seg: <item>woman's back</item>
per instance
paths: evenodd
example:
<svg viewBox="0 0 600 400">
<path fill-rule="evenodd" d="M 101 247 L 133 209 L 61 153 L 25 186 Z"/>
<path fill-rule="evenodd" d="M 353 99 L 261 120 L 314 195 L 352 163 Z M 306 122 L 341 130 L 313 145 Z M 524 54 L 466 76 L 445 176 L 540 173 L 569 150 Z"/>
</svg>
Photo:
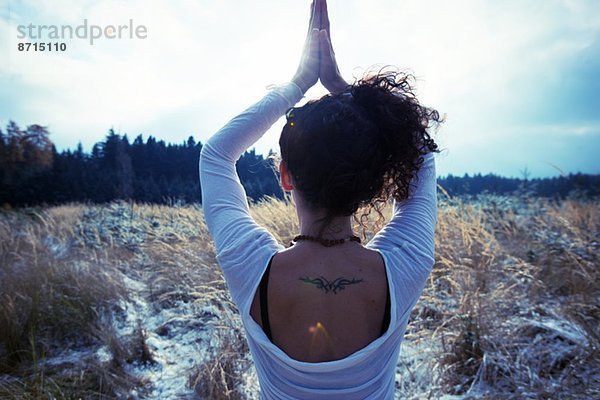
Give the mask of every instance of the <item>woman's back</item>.
<svg viewBox="0 0 600 400">
<path fill-rule="evenodd" d="M 384 262 L 379 253 L 352 241 L 337 246 L 325 247 L 315 242 L 299 242 L 295 245 L 277 254 L 272 258 L 268 279 L 268 314 L 273 343 L 294 359 L 307 362 L 320 362 L 341 359 L 364 347 L 380 336 L 387 327 L 385 315 L 388 302 L 388 286 Z M 256 290 L 250 315 L 264 329 L 262 321 L 260 290 Z"/>
<path fill-rule="evenodd" d="M 434 153 L 438 148 L 426 131 L 430 124 L 439 120 L 437 112 L 421 106 L 413 95 L 408 77 L 402 74 L 382 72 L 348 85 L 339 75 L 328 33 L 329 27 L 325 0 L 315 0 L 311 5 L 312 16 L 302 61 L 291 83 L 275 88 L 260 101 L 234 118 L 203 145 L 200 160 L 200 175 L 203 206 L 207 225 L 214 240 L 217 259 L 241 317 L 264 399 L 393 399 L 395 390 L 394 381 L 400 347 L 410 315 L 433 265 L 436 193 Z M 287 120 L 279 139 L 281 160 L 280 168 L 282 188 L 291 194 L 296 206 L 299 225 L 298 239 L 293 247 L 285 249 L 272 234 L 255 222 L 251 216 L 246 193 L 236 172 L 236 160 L 285 113 Z M 361 223 L 372 209 L 381 216 L 382 206 L 394 198 L 393 217 L 365 246 L 348 239 L 353 237 L 352 216 L 360 216 Z M 292 108 L 319 78 L 331 94 L 296 108 Z"/>
<path fill-rule="evenodd" d="M 261 387 L 261 399 L 392 399 L 394 395 L 394 381 L 398 355 L 411 310 L 418 299 L 433 265 L 434 233 L 436 218 L 436 191 L 434 158 L 432 153 L 424 155 L 409 198 L 404 201 L 395 201 L 392 218 L 365 247 L 349 242 L 331 247 L 303 241 L 286 250 L 267 230 L 257 224 L 250 215 L 246 194 L 237 176 L 235 162 L 243 151 L 270 127 L 289 107 L 300 99 L 301 93 L 295 85 L 286 85 L 271 92 L 259 102 L 232 120 L 203 146 L 200 161 L 203 206 L 207 225 L 214 239 L 217 257 L 233 299 L 239 310 Z M 262 319 L 256 297 L 263 277 L 270 263 L 268 305 L 273 338 L 272 342 L 261 327 Z M 390 327 L 381 335 L 387 287 L 390 292 Z"/>
</svg>

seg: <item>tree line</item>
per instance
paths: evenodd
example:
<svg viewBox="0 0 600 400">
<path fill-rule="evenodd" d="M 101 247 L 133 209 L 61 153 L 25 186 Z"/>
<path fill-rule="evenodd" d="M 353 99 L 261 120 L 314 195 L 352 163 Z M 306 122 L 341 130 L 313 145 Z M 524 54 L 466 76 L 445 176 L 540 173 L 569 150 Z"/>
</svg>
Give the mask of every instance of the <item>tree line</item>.
<svg viewBox="0 0 600 400">
<path fill-rule="evenodd" d="M 190 136 L 185 142 L 177 144 L 166 143 L 151 136 L 145 139 L 141 134 L 131 142 L 127 135 L 121 135 L 110 129 L 104 140 L 94 145 L 90 153 L 85 152 L 80 143 L 75 150 L 68 149 L 58 152 L 51 140 L 47 128 L 36 124 L 23 129 L 11 120 L 4 131 L 0 128 L 0 206 L 27 206 L 73 202 L 87 202 L 100 203 L 118 200 L 130 200 L 147 203 L 170 204 L 175 202 L 194 203 L 201 201 L 201 189 L 198 176 L 198 159 L 202 144 Z M 491 174 L 486 175 L 476 174 L 459 177 L 451 175 L 438 179 L 438 183 L 451 195 L 476 195 L 483 192 L 507 194 L 525 190 L 534 195 L 553 197 L 564 197 L 575 192 L 585 196 L 600 196 L 600 175 L 573 174 L 554 178 L 527 179 L 506 178 Z M 266 158 L 251 150 L 244 153 L 236 165 L 240 179 L 249 197 L 256 200 L 264 196 L 282 197 L 283 195 L 273 168 L 270 155 Z"/>
<path fill-rule="evenodd" d="M 457 176 L 449 175 L 438 179 L 438 184 L 451 196 L 477 195 L 483 193 L 490 193 L 504 195 L 509 195 L 517 193 L 550 198 L 563 198 L 570 196 L 588 198 L 600 196 L 600 175 L 583 174 L 579 173 L 547 178 L 536 178 L 530 179 L 525 172 L 524 178 L 507 178 L 492 174 L 480 174 Z"/>
<path fill-rule="evenodd" d="M 104 140 L 94 145 L 90 153 L 85 153 L 80 143 L 75 150 L 68 149 L 58 152 L 49 138 L 49 131 L 44 126 L 32 125 L 23 130 L 12 120 L 3 132 L 0 128 L 0 205 L 25 206 L 44 204 L 59 204 L 69 202 L 85 202 L 102 203 L 117 200 L 130 200 L 147 203 L 170 204 L 177 202 L 192 203 L 201 201 L 201 190 L 199 182 L 198 161 L 202 144 L 190 136 L 183 144 L 168 144 L 151 136 L 145 139 L 141 134 L 131 142 L 127 135 L 121 135 L 110 129 Z M 252 150 L 244 153 L 237 163 L 238 173 L 249 197 L 258 199 L 266 195 L 279 197 L 283 196 L 269 159 Z"/>
</svg>

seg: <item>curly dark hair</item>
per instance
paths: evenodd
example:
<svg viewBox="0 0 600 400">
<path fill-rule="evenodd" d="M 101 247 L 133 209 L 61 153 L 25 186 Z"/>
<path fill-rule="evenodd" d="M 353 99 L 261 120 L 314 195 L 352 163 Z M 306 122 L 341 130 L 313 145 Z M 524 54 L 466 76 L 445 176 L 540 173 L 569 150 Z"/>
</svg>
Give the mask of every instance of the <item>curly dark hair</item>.
<svg viewBox="0 0 600 400">
<path fill-rule="evenodd" d="M 340 93 L 326 95 L 301 107 L 290 109 L 279 142 L 282 160 L 286 165 L 293 179 L 295 187 L 311 207 L 324 210 L 323 228 L 333 217 L 354 215 L 356 220 L 366 229 L 365 223 L 372 209 L 383 219 L 381 210 L 390 197 L 400 201 L 410 197 L 410 184 L 421 166 L 424 154 L 438 151 L 438 147 L 428 133 L 428 129 L 442 121 L 437 111 L 420 105 L 413 91 L 414 76 L 393 70 L 381 69 L 374 74 L 367 74 Z M 355 213 L 360 209 L 364 211 L 359 219 Z"/>
</svg>

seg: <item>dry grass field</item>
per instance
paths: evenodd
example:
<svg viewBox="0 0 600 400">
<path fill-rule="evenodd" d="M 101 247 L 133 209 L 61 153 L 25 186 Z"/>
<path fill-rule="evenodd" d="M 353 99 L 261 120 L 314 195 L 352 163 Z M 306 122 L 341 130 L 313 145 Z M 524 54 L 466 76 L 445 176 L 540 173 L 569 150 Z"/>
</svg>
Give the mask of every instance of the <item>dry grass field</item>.
<svg viewBox="0 0 600 400">
<path fill-rule="evenodd" d="M 231 302 L 215 259 L 213 246 L 204 224 L 201 208 L 194 206 L 161 206 L 117 203 L 101 206 L 74 205 L 0 212 L 0 399 L 172 399 L 176 398 L 257 399 L 258 385 L 235 306 Z M 481 196 L 476 200 L 440 199 L 435 270 L 412 316 L 397 368 L 397 398 L 580 399 L 600 398 L 600 310 L 599 305 L 600 213 L 598 201 L 570 199 L 555 203 L 538 198 Z M 292 205 L 268 199 L 251 207 L 255 218 L 286 244 L 297 231 L 296 217 Z"/>
</svg>

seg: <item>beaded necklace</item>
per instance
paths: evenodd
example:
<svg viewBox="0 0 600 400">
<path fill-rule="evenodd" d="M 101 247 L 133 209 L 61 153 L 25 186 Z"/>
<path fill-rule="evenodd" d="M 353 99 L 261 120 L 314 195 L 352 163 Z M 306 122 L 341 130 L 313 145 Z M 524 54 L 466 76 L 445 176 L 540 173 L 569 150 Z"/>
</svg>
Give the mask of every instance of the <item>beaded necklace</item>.
<svg viewBox="0 0 600 400">
<path fill-rule="evenodd" d="M 361 244 L 361 240 L 358 236 L 352 235 L 345 238 L 337 239 L 326 239 L 321 237 L 317 237 L 308 235 L 296 235 L 292 240 L 290 246 L 299 241 L 310 241 L 318 243 L 326 247 L 331 247 L 335 245 L 341 244 L 353 241 Z"/>
</svg>

